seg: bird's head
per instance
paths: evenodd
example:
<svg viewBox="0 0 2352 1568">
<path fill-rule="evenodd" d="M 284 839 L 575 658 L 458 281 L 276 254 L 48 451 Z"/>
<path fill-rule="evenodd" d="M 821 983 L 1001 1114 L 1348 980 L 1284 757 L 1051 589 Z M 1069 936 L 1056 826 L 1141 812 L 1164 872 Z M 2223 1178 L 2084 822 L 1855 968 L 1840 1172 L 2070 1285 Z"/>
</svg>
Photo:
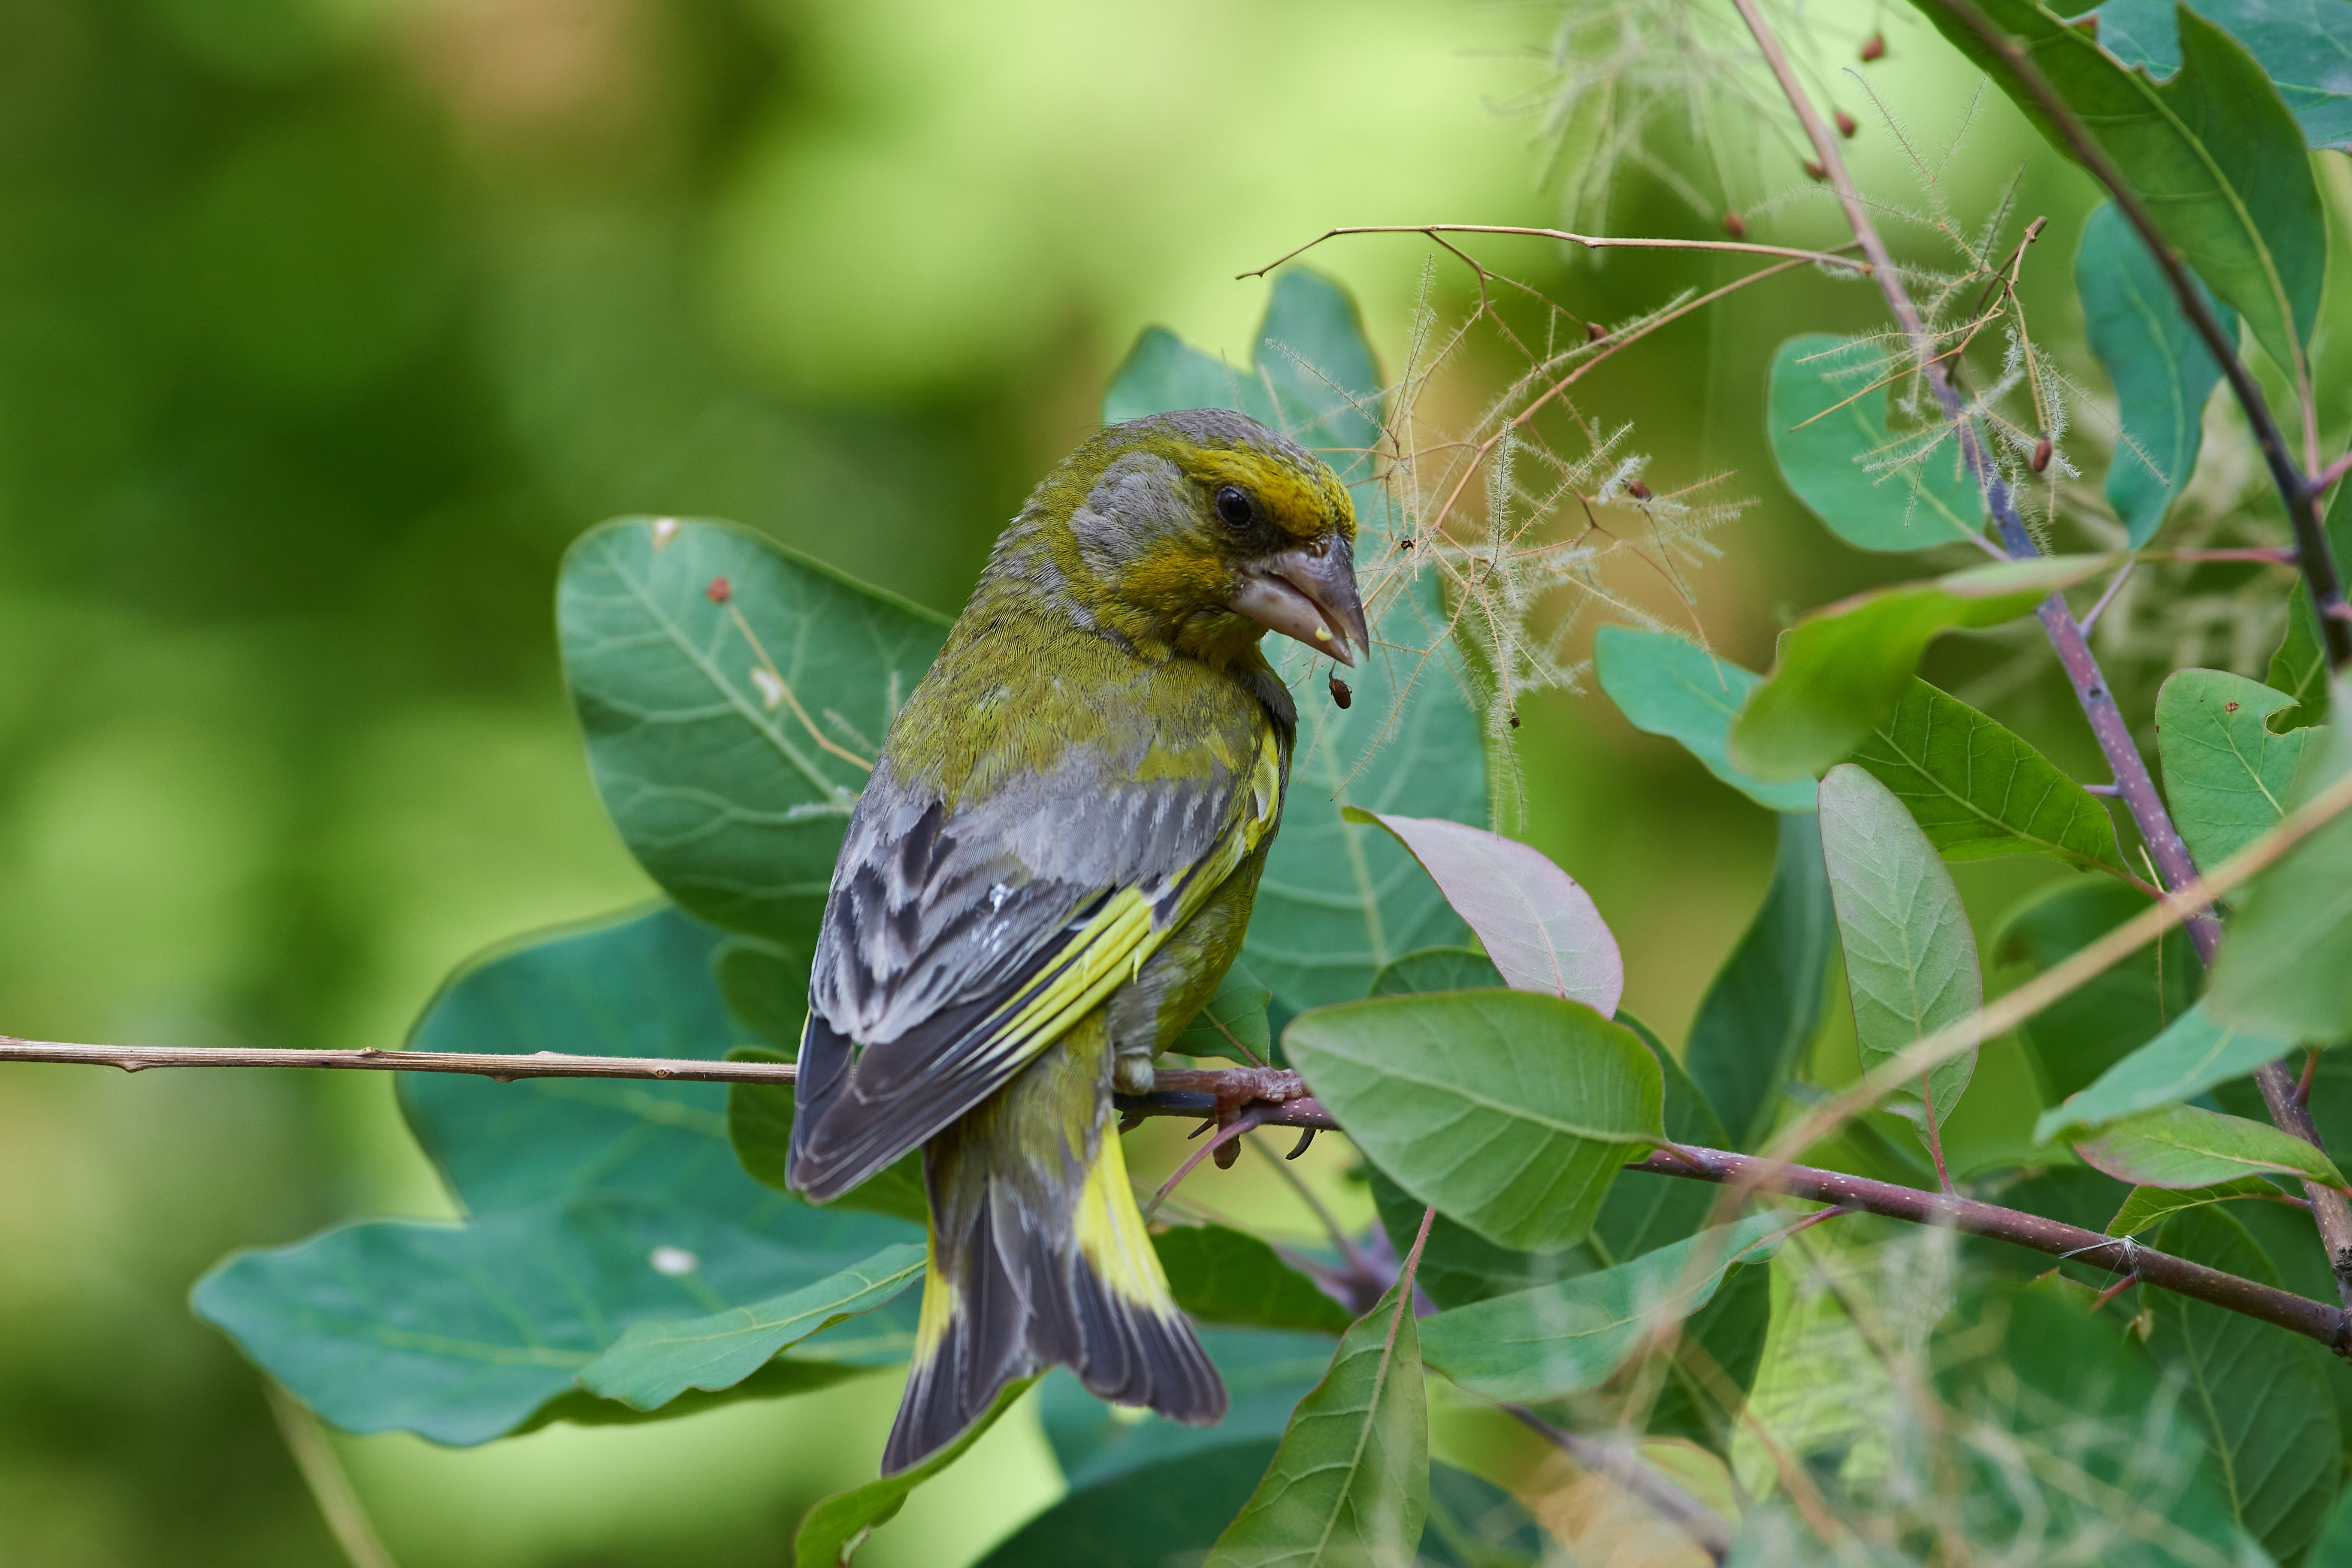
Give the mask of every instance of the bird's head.
<svg viewBox="0 0 2352 1568">
<path fill-rule="evenodd" d="M 1202 408 L 1160 415 L 1108 427 L 1072 455 L 1043 483 L 1000 548 L 995 568 L 1048 587 L 1093 622 L 1145 646 L 1160 645 L 1220 665 L 1246 653 L 1269 628 L 1351 666 L 1369 651 L 1370 640 L 1354 573 L 1355 513 L 1348 490 L 1326 463 L 1278 433 L 1237 412 Z"/>
</svg>

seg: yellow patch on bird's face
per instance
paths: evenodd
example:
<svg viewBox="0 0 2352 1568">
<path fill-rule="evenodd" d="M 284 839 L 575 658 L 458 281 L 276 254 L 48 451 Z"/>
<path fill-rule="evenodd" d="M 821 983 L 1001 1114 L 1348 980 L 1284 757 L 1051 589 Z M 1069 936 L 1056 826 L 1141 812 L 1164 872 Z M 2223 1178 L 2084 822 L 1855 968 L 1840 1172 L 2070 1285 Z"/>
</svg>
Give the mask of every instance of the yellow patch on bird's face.
<svg viewBox="0 0 2352 1568">
<path fill-rule="evenodd" d="M 1251 496 L 1263 516 L 1284 533 L 1299 540 L 1313 540 L 1336 531 L 1352 542 L 1357 530 L 1351 497 L 1329 468 L 1318 464 L 1313 472 L 1264 452 L 1245 447 L 1192 447 L 1178 460 L 1190 475 L 1211 489 L 1228 484 L 1238 486 Z"/>
</svg>

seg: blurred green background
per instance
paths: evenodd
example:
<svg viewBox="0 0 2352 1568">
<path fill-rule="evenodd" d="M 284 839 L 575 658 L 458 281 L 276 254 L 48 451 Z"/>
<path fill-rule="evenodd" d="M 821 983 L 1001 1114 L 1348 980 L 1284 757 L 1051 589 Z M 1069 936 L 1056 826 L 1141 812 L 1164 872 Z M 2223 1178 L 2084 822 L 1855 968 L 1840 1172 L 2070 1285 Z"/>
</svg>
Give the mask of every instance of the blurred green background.
<svg viewBox="0 0 2352 1568">
<path fill-rule="evenodd" d="M 625 510 L 732 516 L 923 602 L 952 611 L 1026 487 L 1087 429 L 1110 368 L 1149 322 L 1245 361 L 1266 285 L 1233 279 L 1337 223 L 1552 220 L 1527 122 L 1491 109 L 1541 74 L 1513 51 L 1546 37 L 1551 14 L 1396 0 L 801 4 L 799 0 L 12 0 L 0 22 L 0 1031 L 150 1044 L 391 1047 L 446 971 L 489 942 L 648 897 L 590 794 L 552 651 L 551 588 L 561 551 L 588 523 Z M 228 1248 L 289 1241 L 344 1216 L 450 1212 L 379 1080 L 366 1075 L 160 1074 L 0 1068 L 0 1564 L 47 1567 L 341 1563 L 249 1368 L 184 1309 L 187 1285 Z M 394 1436 L 334 1445 L 394 1555 L 410 1567 L 770 1563 L 807 1500 L 870 1471 L 897 1389 L 887 1378 L 640 1430 L 561 1430 L 463 1453 Z M 1628 949 L 1631 1005 L 1675 1038 L 1763 889 L 1770 820 L 1591 696 L 1557 696 L 1525 709 L 1530 837 L 1591 887 Z M 1780 619 L 1901 569 L 1838 547 L 1778 487 L 1761 441 L 1762 367 L 1790 331 L 1874 326 L 1875 294 L 1801 271 L 1667 331 L 1585 384 L 1596 416 L 1634 421 L 1660 490 L 1727 467 L 1759 501 L 1695 583 L 1706 628 L 1732 657 L 1762 667 Z M 1034 1425 L 1012 1420 L 874 1541 L 860 1562 L 955 1568 L 1059 1488 Z M 2089 195 L 2000 106 L 1977 131 L 1949 194 L 1968 212 L 2031 155 L 2022 209 L 2053 218 L 2023 273 L 2053 347 L 2074 361 L 2070 252 Z M 1611 321 L 1736 274 L 1720 258 L 1672 255 L 1599 266 L 1513 239 L 1485 253 L 1587 316 Z M 1355 289 L 1392 365 L 1427 244 L 1386 237 L 1330 246 L 1314 259 Z M 1914 122 L 1939 133 L 1966 104 L 1973 78 L 1921 28 L 1887 16 L 1895 48 L 1870 79 Z M 2033 674 L 2010 710 L 2063 762 L 2090 756 L 2062 689 Z M 1633 179 L 1609 218 L 1617 232 L 1708 233 L 1656 180 Z M 1760 238 L 1833 244 L 1835 215 L 1818 201 L 1753 219 Z M 1982 918 L 2049 872 L 2006 862 L 1961 873 Z M 1893 139 L 1870 121 L 1854 148 L 1866 184 L 1907 187 Z M 1978 1137 L 1996 1141 L 2032 1107 L 1979 1089 Z M 1876 13 L 1817 7 L 1833 64 Z M 1476 407 L 1477 361 L 1432 407 Z M 1475 290 L 1449 265 L 1438 303 L 1458 312 Z M 1802 183 L 1765 153 L 1765 189 Z"/>
</svg>

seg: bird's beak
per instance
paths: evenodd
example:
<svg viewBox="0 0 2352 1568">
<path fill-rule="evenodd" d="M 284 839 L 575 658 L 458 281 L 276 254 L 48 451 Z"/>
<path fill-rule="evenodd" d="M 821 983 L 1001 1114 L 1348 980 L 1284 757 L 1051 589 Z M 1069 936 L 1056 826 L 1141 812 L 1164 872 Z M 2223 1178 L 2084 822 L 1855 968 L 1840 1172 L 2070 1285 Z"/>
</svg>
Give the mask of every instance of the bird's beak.
<svg viewBox="0 0 2352 1568">
<path fill-rule="evenodd" d="M 1243 586 L 1231 602 L 1231 609 L 1351 667 L 1369 652 L 1370 638 L 1356 582 L 1349 541 L 1334 532 L 1311 544 L 1261 559 L 1245 566 Z"/>
</svg>

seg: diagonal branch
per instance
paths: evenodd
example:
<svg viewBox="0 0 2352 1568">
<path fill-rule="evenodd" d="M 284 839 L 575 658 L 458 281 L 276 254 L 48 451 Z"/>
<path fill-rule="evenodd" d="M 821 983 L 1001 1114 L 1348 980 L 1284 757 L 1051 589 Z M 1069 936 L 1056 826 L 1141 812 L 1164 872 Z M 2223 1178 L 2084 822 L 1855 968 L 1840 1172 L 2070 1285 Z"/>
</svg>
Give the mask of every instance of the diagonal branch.
<svg viewBox="0 0 2352 1568">
<path fill-rule="evenodd" d="M 1955 426 L 1963 459 L 1975 478 L 2010 555 L 2021 557 L 2039 553 L 1943 362 L 1931 356 L 1925 327 L 1843 163 L 1837 140 L 1822 123 L 1756 0 L 1733 0 L 1825 170 L 1885 296 L 1945 415 Z M 2036 611 L 2113 773 L 2116 793 L 2126 805 L 2166 887 L 2178 891 L 2198 881 L 2198 869 L 2161 799 L 2083 631 L 2060 594 L 2053 593 Z M 2317 500 L 2299 470 L 2273 465 L 2305 546 L 2305 571 L 2325 627 L 2345 610 L 2323 531 L 2317 529 Z M 2352 1309 L 2352 1201 L 2330 1187 L 2305 1183 L 2316 1224 L 2347 1309 Z M 2254 1074 L 2274 1124 L 2317 1147 L 2325 1147 L 2307 1108 L 2295 1099 L 2293 1075 L 2274 1062 Z M 2185 922 L 2201 960 L 2210 966 L 2220 946 L 2221 929 L 2210 910 L 2201 910 Z M 2011 58 L 2022 53 L 1965 0 L 1941 0 Z M 2026 59 L 2019 67 L 2061 122 L 2082 127 Z M 2102 155 L 2093 169 L 2123 198 L 2126 189 Z M 2162 243 L 2151 242 L 2160 265 L 2177 271 L 2178 260 Z M 2232 349 L 2220 356 L 2233 371 L 2233 389 L 2242 373 Z M 2256 390 L 2248 416 L 2269 420 Z M 2203 308 L 2192 287 L 2182 297 Z M 2333 598 L 2321 595 L 2323 577 Z"/>
<path fill-rule="evenodd" d="M 2000 29 L 1970 0 L 1935 0 L 1973 31 L 2002 59 L 2066 139 L 2077 160 L 2110 194 L 2167 278 L 2182 311 L 2221 368 L 2246 417 L 2294 527 L 2304 572 L 2332 668 L 2352 660 L 2352 621 L 2324 523 L 2320 500 L 2340 471 L 2341 464 L 2316 477 L 2306 476 L 2292 458 L 2258 384 L 2207 303 L 2183 260 L 2162 233 L 2144 202 L 2019 40 Z"/>
</svg>

